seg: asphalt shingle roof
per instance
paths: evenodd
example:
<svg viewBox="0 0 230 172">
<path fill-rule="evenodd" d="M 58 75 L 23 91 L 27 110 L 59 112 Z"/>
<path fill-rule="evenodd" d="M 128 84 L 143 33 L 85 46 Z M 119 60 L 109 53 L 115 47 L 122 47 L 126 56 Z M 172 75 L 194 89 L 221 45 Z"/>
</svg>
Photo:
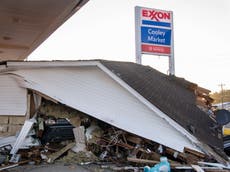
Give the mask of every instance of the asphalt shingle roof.
<svg viewBox="0 0 230 172">
<path fill-rule="evenodd" d="M 101 63 L 135 90 L 146 99 L 182 126 L 188 131 L 195 136 L 200 140 L 205 143 L 209 145 L 217 150 L 223 150 L 222 132 L 220 127 L 212 129 L 216 124 L 206 113 L 197 107 L 196 102 L 196 96 L 193 90 L 198 86 L 184 79 L 173 76 L 166 75 L 148 66 L 145 66 L 134 63 L 128 62 L 101 61 Z"/>
</svg>

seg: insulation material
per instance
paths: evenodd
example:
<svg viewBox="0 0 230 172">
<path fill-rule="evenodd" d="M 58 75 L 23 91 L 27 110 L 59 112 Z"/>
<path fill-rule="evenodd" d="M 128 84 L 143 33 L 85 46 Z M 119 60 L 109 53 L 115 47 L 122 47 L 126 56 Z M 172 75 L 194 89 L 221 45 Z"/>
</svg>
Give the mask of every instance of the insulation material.
<svg viewBox="0 0 230 172">
<path fill-rule="evenodd" d="M 40 107 L 42 98 L 41 96 L 35 93 L 33 94 L 34 100 L 35 110 L 36 110 Z"/>
</svg>

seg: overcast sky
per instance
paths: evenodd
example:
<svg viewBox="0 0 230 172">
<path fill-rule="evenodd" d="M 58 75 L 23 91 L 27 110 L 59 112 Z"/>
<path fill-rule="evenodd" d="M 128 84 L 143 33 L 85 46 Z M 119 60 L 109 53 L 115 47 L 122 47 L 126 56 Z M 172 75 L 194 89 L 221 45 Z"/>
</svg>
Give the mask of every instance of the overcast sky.
<svg viewBox="0 0 230 172">
<path fill-rule="evenodd" d="M 219 91 L 221 83 L 225 84 L 224 89 L 230 89 L 230 0 L 153 0 L 155 1 L 145 0 L 88 0 L 90 1 L 54 33 L 39 47 L 29 56 L 28 60 L 71 60 L 94 59 L 103 59 L 121 61 L 128 61 L 135 62 L 135 45 L 134 6 L 140 6 L 173 11 L 174 17 L 175 73 L 177 77 L 182 77 L 212 91 Z M 168 57 L 164 56 L 143 55 L 142 60 L 144 65 L 149 65 L 166 74 L 168 70 Z"/>
</svg>

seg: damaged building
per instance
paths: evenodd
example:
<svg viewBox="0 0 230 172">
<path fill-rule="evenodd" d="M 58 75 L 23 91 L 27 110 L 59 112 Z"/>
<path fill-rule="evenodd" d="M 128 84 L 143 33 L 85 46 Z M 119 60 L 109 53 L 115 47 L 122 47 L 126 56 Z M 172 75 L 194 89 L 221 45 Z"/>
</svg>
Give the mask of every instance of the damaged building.
<svg viewBox="0 0 230 172">
<path fill-rule="evenodd" d="M 180 161 L 184 153 L 189 152 L 199 157 L 197 160 L 203 159 L 219 162 L 223 164 L 228 164 L 228 159 L 223 150 L 223 141 L 221 127 L 216 122 L 210 109 L 212 100 L 208 95 L 209 91 L 195 84 L 178 77 L 165 75 L 150 67 L 128 62 L 121 62 L 98 60 L 90 60 L 88 61 L 29 61 L 25 62 L 13 61 L 2 62 L 0 66 L 0 88 L 2 92 L 0 96 L 1 133 L 1 135 L 11 134 L 15 135 L 25 121 L 34 117 L 43 117 L 43 120 L 52 120 L 47 116 L 52 116 L 55 118 L 68 119 L 71 129 L 83 126 L 83 132 L 86 137 L 87 129 L 91 125 L 96 123 L 105 135 L 109 131 L 110 135 L 116 134 L 117 138 L 122 137 L 120 142 L 114 142 L 105 137 L 98 136 L 94 143 L 103 144 L 107 145 L 112 143 L 117 146 L 127 149 L 132 152 L 136 146 L 142 142 L 151 144 L 155 151 L 162 145 L 168 155 L 181 154 Z M 47 136 L 45 143 L 52 140 L 51 136 Z M 58 139 L 57 134 L 53 134 L 54 139 Z M 123 155 L 122 158 L 126 158 L 130 155 Z M 128 144 L 127 140 L 131 140 L 132 144 Z M 100 156 L 104 152 L 99 152 L 98 156 Z M 184 162 L 189 163 L 185 159 Z"/>
<path fill-rule="evenodd" d="M 32 3 L 28 0 L 19 1 L 13 0 L 3 0 L 0 2 L 1 16 L 0 25 L 1 29 L 0 50 L 0 163 L 0 171 L 23 164 L 30 163 L 38 164 L 45 163 L 53 163 L 57 161 L 71 162 L 81 164 L 97 163 L 106 165 L 112 163 L 114 171 L 131 170 L 143 171 L 145 165 L 154 165 L 160 162 L 161 157 L 167 157 L 172 169 L 192 170 L 209 172 L 214 170 L 221 171 L 229 170 L 229 160 L 224 151 L 223 143 L 222 126 L 217 123 L 211 107 L 212 100 L 209 96 L 209 90 L 200 87 L 196 84 L 175 76 L 168 76 L 150 67 L 128 62 L 122 62 L 99 60 L 77 61 L 22 61 L 69 18 L 86 4 L 89 0 L 40 0 Z"/>
</svg>

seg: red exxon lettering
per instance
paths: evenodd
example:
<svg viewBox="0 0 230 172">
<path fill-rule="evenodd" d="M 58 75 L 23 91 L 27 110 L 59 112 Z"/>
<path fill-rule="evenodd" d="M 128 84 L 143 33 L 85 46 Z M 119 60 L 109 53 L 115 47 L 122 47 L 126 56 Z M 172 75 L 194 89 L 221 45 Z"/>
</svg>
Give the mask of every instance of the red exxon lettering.
<svg viewBox="0 0 230 172">
<path fill-rule="evenodd" d="M 148 17 L 152 20 L 160 21 L 158 20 L 162 19 L 166 19 L 170 20 L 170 12 L 165 12 L 150 10 L 142 10 L 142 16 L 144 17 Z"/>
</svg>

